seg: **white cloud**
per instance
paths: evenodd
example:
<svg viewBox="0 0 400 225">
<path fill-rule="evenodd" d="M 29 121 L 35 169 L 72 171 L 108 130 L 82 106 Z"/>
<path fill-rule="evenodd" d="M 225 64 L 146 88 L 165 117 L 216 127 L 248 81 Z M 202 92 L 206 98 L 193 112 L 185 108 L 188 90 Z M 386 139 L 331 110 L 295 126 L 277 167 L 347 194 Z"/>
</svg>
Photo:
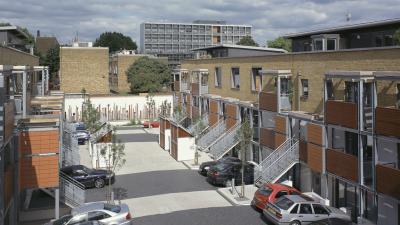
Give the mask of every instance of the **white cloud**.
<svg viewBox="0 0 400 225">
<path fill-rule="evenodd" d="M 63 1 L 51 0 L 20 0 L 16 1 L 6 0 L 0 0 L 0 6 L 1 10 L 0 21 L 8 22 L 29 28 L 32 33 L 40 28 L 42 34 L 54 35 L 63 43 L 70 42 L 78 31 L 81 40 L 94 41 L 103 31 L 118 31 L 130 36 L 135 40 L 139 41 L 140 23 L 146 21 L 190 22 L 197 19 L 224 20 L 229 23 L 253 25 L 254 29 L 253 34 L 254 38 L 262 45 L 268 40 L 287 33 L 344 24 L 346 15 L 349 11 L 352 15 L 352 22 L 369 21 L 399 17 L 400 1 L 396 0 L 269 0 L 205 0 L 201 1 L 191 0 L 161 0 L 157 1 L 127 0 L 88 0 L 84 1 L 76 0 Z"/>
</svg>

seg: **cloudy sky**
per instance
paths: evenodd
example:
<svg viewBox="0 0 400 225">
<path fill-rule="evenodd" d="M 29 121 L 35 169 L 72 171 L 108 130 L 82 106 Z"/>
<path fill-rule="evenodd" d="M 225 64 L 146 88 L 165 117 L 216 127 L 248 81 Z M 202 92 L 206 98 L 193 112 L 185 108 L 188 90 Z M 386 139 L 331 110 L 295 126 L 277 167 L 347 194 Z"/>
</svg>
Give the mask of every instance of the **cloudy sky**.
<svg viewBox="0 0 400 225">
<path fill-rule="evenodd" d="M 103 31 L 116 31 L 131 36 L 133 40 L 139 41 L 140 25 L 143 21 L 168 22 L 190 22 L 197 19 L 222 20 L 236 24 L 248 24 L 253 26 L 253 35 L 255 40 L 262 45 L 265 45 L 266 41 L 287 33 L 346 24 L 346 14 L 351 12 L 351 23 L 394 18 L 400 18 L 400 0 L 268 0 L 143 0 L 13 0 L 0 0 L 0 22 L 7 22 L 28 28 L 34 35 L 39 28 L 41 35 L 56 36 L 61 43 L 70 43 L 77 32 L 81 41 L 94 41 Z"/>
</svg>

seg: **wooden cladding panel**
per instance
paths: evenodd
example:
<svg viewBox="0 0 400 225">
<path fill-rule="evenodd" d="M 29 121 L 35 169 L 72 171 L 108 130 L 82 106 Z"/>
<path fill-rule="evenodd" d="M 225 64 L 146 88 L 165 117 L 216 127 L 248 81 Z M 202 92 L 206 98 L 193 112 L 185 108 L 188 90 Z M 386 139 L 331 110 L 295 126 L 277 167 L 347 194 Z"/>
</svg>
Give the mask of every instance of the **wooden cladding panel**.
<svg viewBox="0 0 400 225">
<path fill-rule="evenodd" d="M 191 88 L 191 91 L 192 95 L 199 95 L 199 83 L 192 83 L 190 84 Z"/>
<path fill-rule="evenodd" d="M 275 149 L 275 133 L 272 129 L 264 128 L 260 128 L 260 144 L 265 146 L 271 149 Z"/>
<path fill-rule="evenodd" d="M 311 143 L 307 143 L 307 163 L 310 168 L 314 171 L 322 173 L 322 160 L 323 162 L 322 153 L 322 147 Z"/>
<path fill-rule="evenodd" d="M 191 137 L 191 134 L 187 132 L 183 129 L 179 127 L 178 128 L 178 138 L 185 137 Z"/>
<path fill-rule="evenodd" d="M 304 162 L 307 163 L 308 156 L 307 149 L 307 142 L 303 140 L 300 140 L 299 143 L 299 159 Z"/>
<path fill-rule="evenodd" d="M 180 81 L 175 81 L 174 84 L 174 91 L 179 92 L 180 90 Z"/>
<path fill-rule="evenodd" d="M 192 118 L 194 118 L 195 119 L 200 117 L 200 112 L 198 107 L 194 106 L 192 106 Z"/>
<path fill-rule="evenodd" d="M 227 104 L 225 105 L 226 109 L 226 116 L 232 118 L 237 119 L 237 105 L 231 104 Z"/>
<path fill-rule="evenodd" d="M 5 121 L 4 122 L 4 139 L 7 140 L 13 135 L 14 123 L 14 103 L 13 101 L 9 101 L 9 102 L 4 103 L 4 115 L 3 117 Z"/>
<path fill-rule="evenodd" d="M 219 105 L 217 101 L 215 100 L 210 99 L 209 102 L 209 109 L 210 113 L 214 113 L 217 114 L 219 113 L 219 109 L 218 105 Z"/>
<path fill-rule="evenodd" d="M 19 133 L 19 152 L 23 155 L 27 155 L 45 153 L 59 153 L 59 134 L 58 130 L 50 130 L 48 131 L 23 131 Z"/>
<path fill-rule="evenodd" d="M 236 119 L 230 118 L 229 117 L 225 120 L 226 124 L 226 129 L 229 129 L 236 125 L 238 122 Z"/>
<path fill-rule="evenodd" d="M 278 148 L 280 145 L 284 143 L 286 139 L 286 135 L 284 134 L 280 134 L 282 133 L 275 132 L 275 139 L 274 137 L 275 141 L 274 140 L 275 144 L 275 148 L 274 149 Z"/>
<path fill-rule="evenodd" d="M 259 108 L 263 110 L 275 112 L 277 112 L 277 96 L 275 93 L 267 92 L 260 92 L 259 97 Z"/>
<path fill-rule="evenodd" d="M 160 133 L 159 137 L 160 135 L 160 147 L 164 149 L 165 149 L 165 134 L 164 133 Z"/>
<path fill-rule="evenodd" d="M 8 168 L 4 173 L 4 188 L 5 206 L 7 207 L 9 203 L 10 202 L 14 192 L 13 187 L 14 178 L 14 174 L 12 168 Z"/>
<path fill-rule="evenodd" d="M 310 144 L 311 143 L 322 146 L 323 144 L 323 127 L 319 125 L 310 123 L 308 123 L 307 126 L 307 140 Z"/>
<path fill-rule="evenodd" d="M 347 102 L 331 100 L 326 101 L 326 121 L 328 124 L 332 124 L 341 126 L 353 129 L 357 129 L 358 127 L 358 121 L 357 123 L 358 117 L 357 107 L 356 103 Z"/>
<path fill-rule="evenodd" d="M 351 180 L 355 182 L 358 182 L 358 161 L 357 157 L 343 152 L 338 150 L 331 149 L 327 149 L 326 154 L 327 152 L 326 163 L 326 168 L 328 172 L 335 174 L 346 179 Z"/>
<path fill-rule="evenodd" d="M 171 129 L 171 122 L 169 120 L 165 120 L 165 129 Z"/>
<path fill-rule="evenodd" d="M 392 136 L 400 138 L 400 111 L 399 109 L 391 108 L 377 107 L 375 110 L 376 115 L 375 122 L 376 126 L 375 131 L 376 129 L 376 134 L 387 136 Z"/>
<path fill-rule="evenodd" d="M 212 126 L 218 122 L 218 119 L 219 115 L 215 113 L 211 113 L 207 116 L 209 116 L 209 126 Z"/>
<path fill-rule="evenodd" d="M 176 160 L 177 160 L 177 147 L 178 149 L 177 144 L 176 142 L 171 142 L 171 146 L 170 153 L 172 157 Z"/>
<path fill-rule="evenodd" d="M 160 130 L 160 134 L 164 134 L 165 132 L 165 124 L 166 120 L 162 118 L 160 118 L 160 124 L 159 128 Z"/>
<path fill-rule="evenodd" d="M 376 165 L 376 188 L 379 193 L 382 193 L 393 197 L 397 199 L 400 199 L 400 170 L 383 165 Z"/>
<path fill-rule="evenodd" d="M 20 190 L 27 188 L 44 188 L 55 187 L 59 186 L 59 176 L 58 159 L 59 161 L 58 155 L 53 155 L 51 156 L 29 157 L 24 157 L 20 159 Z"/>
<path fill-rule="evenodd" d="M 275 116 L 275 131 L 280 133 L 282 134 L 286 134 L 286 117 L 280 116 Z"/>
</svg>

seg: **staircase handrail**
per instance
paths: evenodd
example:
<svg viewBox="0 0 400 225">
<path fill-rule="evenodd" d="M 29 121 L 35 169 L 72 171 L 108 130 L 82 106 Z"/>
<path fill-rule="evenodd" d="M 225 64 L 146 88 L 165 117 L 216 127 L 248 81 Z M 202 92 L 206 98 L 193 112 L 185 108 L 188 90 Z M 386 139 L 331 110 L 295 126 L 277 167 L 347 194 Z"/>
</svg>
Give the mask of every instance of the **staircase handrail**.
<svg viewBox="0 0 400 225">
<path fill-rule="evenodd" d="M 299 146 L 296 145 L 298 144 L 298 140 L 296 140 L 294 144 L 289 147 L 291 148 L 289 148 L 285 151 L 281 151 L 277 153 L 279 157 L 268 165 L 267 167 L 263 168 L 262 169 L 263 173 L 271 167 L 282 158 L 292 151 L 294 147 L 295 148 Z"/>
<path fill-rule="evenodd" d="M 240 142 L 239 141 L 236 137 L 237 130 L 241 128 L 242 124 L 241 123 L 237 123 L 227 131 L 211 144 L 209 148 L 210 148 L 210 153 L 215 157 L 213 158 L 217 160 L 221 157 L 228 151 L 238 144 Z M 223 141 L 230 140 L 229 138 L 231 138 L 233 139 L 233 143 L 230 144 L 225 142 Z M 220 143 L 224 144 L 222 145 L 220 149 L 219 147 Z M 223 149 L 223 151 L 217 151 L 221 149 Z M 216 149 L 216 151 L 213 151 L 213 149 Z M 233 138 L 232 136 L 233 134 Z"/>
<path fill-rule="evenodd" d="M 276 154 L 275 153 L 282 150 L 283 149 L 289 144 L 292 142 L 292 138 L 289 138 L 287 139 L 280 145 L 270 154 L 258 165 L 260 165 L 259 168 L 261 169 L 265 166 L 264 164 L 268 165 L 271 164 L 266 162 L 268 162 L 272 159 L 270 158 L 276 157 Z"/>
</svg>

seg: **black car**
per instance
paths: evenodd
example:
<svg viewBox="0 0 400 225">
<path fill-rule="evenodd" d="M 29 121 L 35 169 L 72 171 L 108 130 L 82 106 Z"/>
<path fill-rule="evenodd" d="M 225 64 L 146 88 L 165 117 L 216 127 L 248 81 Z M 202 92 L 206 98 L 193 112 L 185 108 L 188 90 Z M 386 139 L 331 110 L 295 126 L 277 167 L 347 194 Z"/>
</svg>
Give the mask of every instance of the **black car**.
<svg viewBox="0 0 400 225">
<path fill-rule="evenodd" d="M 72 178 L 85 186 L 85 188 L 93 188 L 91 187 L 101 188 L 105 186 L 107 184 L 108 186 L 111 177 L 111 183 L 112 185 L 115 181 L 115 175 L 114 173 L 110 173 L 106 170 L 96 169 L 90 169 L 82 165 L 75 165 L 71 166 L 65 167 L 61 169 L 61 172 Z"/>
<path fill-rule="evenodd" d="M 204 162 L 199 166 L 199 170 L 198 171 L 201 175 L 206 176 L 207 176 L 207 173 L 210 167 L 220 163 L 232 163 L 230 162 L 236 163 L 240 163 L 241 161 L 241 160 L 235 157 L 234 157 L 226 156 L 228 157 L 224 157 L 216 161 L 210 161 Z"/>
<path fill-rule="evenodd" d="M 234 178 L 237 185 L 241 184 L 241 176 L 242 178 L 241 168 L 242 164 L 240 163 L 235 162 L 233 163 L 223 163 L 217 164 L 211 167 L 207 173 L 207 181 L 214 185 L 217 185 L 230 186 L 232 179 Z M 251 163 L 246 163 L 244 169 L 244 183 L 246 184 L 250 184 L 254 183 L 254 165 L 250 164 Z"/>
</svg>

